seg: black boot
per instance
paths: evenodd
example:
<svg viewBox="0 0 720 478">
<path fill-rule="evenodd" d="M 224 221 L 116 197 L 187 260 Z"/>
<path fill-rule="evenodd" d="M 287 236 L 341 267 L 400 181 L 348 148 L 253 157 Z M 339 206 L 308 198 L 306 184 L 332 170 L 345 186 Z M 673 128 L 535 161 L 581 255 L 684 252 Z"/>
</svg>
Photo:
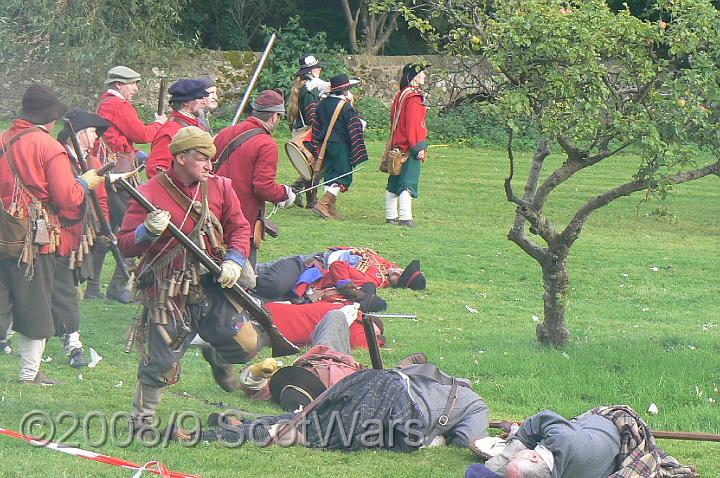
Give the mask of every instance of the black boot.
<svg viewBox="0 0 720 478">
<path fill-rule="evenodd" d="M 306 183 L 304 179 L 300 176 L 295 182 L 290 185 L 291 189 L 296 193 L 295 202 L 294 200 L 294 205 L 301 208 L 303 207 L 303 200 L 301 196 L 297 193 L 303 189 Z"/>
<path fill-rule="evenodd" d="M 212 346 L 205 346 L 201 348 L 203 357 L 211 366 L 213 377 L 218 385 L 227 392 L 233 392 L 239 387 L 234 366 L 223 359 Z"/>
<path fill-rule="evenodd" d="M 316 206 L 317 200 L 317 188 L 306 192 L 306 207 L 307 209 L 311 209 Z"/>
<path fill-rule="evenodd" d="M 93 272 L 92 277 L 88 278 L 84 295 L 84 299 L 101 299 L 104 297 L 100 288 L 101 274 L 107 250 L 100 249 L 97 245 L 92 251 L 93 257 Z"/>
<path fill-rule="evenodd" d="M 107 289 L 106 295 L 107 299 L 116 301 L 125 304 L 133 303 L 132 295 L 127 286 L 127 280 L 123 274 L 121 269 L 117 264 L 111 281 Z M 125 265 L 129 268 L 134 266 L 134 259 L 125 259 Z"/>
</svg>

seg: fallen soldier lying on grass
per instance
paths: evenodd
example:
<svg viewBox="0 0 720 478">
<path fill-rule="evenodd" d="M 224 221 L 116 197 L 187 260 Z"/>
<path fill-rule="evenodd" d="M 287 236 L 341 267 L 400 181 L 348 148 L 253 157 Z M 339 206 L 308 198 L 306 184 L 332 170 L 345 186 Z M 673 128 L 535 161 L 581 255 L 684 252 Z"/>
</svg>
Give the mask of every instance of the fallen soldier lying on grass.
<svg viewBox="0 0 720 478">
<path fill-rule="evenodd" d="M 467 447 L 471 438 L 488 436 L 489 408 L 465 380 L 452 378 L 431 364 L 420 364 L 392 370 L 361 370 L 346 377 L 311 402 L 300 412 L 264 417 L 247 423 L 221 416 L 217 428 L 203 431 L 201 439 L 209 441 L 219 440 L 236 445 L 249 442 L 262 446 L 275 443 L 285 446 L 300 445 L 315 448 L 355 451 L 365 449 L 385 449 L 404 452 L 414 451 L 422 447 L 444 444 Z"/>
<path fill-rule="evenodd" d="M 692 478 L 697 476 L 693 467 L 680 465 L 673 457 L 666 455 L 662 449 L 656 446 L 652 432 L 642 419 L 628 406 L 618 405 L 606 407 L 597 407 L 570 421 L 550 410 L 545 410 L 527 419 L 508 440 L 505 449 L 482 465 L 470 465 L 465 476 L 471 478 L 656 478 L 664 477 Z"/>
<path fill-rule="evenodd" d="M 316 301 L 341 295 L 355 302 L 361 302 L 364 296 L 360 288 L 367 284 L 372 284 L 378 289 L 387 287 L 408 288 L 422 291 L 426 286 L 426 280 L 420 269 L 420 262 L 414 259 L 404 269 L 370 249 L 339 246 L 305 256 L 295 256 L 279 259 L 273 262 L 258 264 L 256 268 L 257 281 L 255 294 L 268 300 Z"/>
</svg>

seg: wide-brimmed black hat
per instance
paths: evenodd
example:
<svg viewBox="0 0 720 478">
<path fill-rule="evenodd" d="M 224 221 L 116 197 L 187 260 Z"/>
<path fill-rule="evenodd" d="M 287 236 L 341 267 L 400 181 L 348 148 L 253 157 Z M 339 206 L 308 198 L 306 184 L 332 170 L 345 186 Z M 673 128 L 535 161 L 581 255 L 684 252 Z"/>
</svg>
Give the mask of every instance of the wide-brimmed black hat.
<svg viewBox="0 0 720 478">
<path fill-rule="evenodd" d="M 316 375 L 304 368 L 295 366 L 289 366 L 282 368 L 275 373 L 270 380 L 269 385 L 272 401 L 279 404 L 283 409 L 290 412 L 298 409 L 299 405 L 304 407 L 326 390 L 326 386 L 322 382 Z"/>
<path fill-rule="evenodd" d="M 309 72 L 315 68 L 320 68 L 325 66 L 326 62 L 318 60 L 315 56 L 311 55 L 306 55 L 301 57 L 299 61 L 299 68 L 297 72 L 296 71 L 296 76 L 300 76 L 305 74 Z"/>
<path fill-rule="evenodd" d="M 68 111 L 68 107 L 50 88 L 43 84 L 39 83 L 33 83 L 28 87 L 23 96 L 21 102 L 21 112 L 18 118 L 26 120 L 34 124 L 42 125 L 49 123 L 58 119 Z"/>
<path fill-rule="evenodd" d="M 426 286 L 426 280 L 420 269 L 420 262 L 417 260 L 413 260 L 404 270 L 398 280 L 397 287 L 407 287 L 414 290 L 423 290 Z"/>
<path fill-rule="evenodd" d="M 334 92 L 343 91 L 347 90 L 356 85 L 359 84 L 359 80 L 354 79 L 350 79 L 346 74 L 339 74 L 332 77 L 330 81 L 330 92 Z"/>
<path fill-rule="evenodd" d="M 74 130 L 77 134 L 82 130 L 91 127 L 95 127 L 98 137 L 102 136 L 111 125 L 107 120 L 96 114 L 77 108 L 73 108 L 64 115 L 72 124 Z M 65 127 L 58 133 L 57 140 L 64 144 L 70 136 L 70 130 L 66 122 Z"/>
</svg>

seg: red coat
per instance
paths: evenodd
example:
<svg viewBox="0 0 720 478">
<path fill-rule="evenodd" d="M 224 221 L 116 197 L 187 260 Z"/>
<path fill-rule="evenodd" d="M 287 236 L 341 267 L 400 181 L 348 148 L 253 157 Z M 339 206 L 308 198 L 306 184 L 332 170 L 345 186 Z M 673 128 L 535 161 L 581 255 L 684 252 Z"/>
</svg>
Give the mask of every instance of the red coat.
<svg viewBox="0 0 720 478">
<path fill-rule="evenodd" d="M 209 206 L 224 228 L 224 239 L 228 248 L 240 251 L 247 259 L 250 251 L 250 226 L 242 213 L 239 202 L 228 179 L 212 175 L 208 181 Z M 178 243 L 167 230 L 154 242 L 149 240 L 136 243 L 135 230 L 146 219 L 147 211 L 131 197 L 118 236 L 119 248 L 125 257 L 135 257 L 147 252 L 153 258 L 168 242 L 172 242 L 166 250 L 173 248 Z M 171 212 L 171 222 L 179 227 L 186 213 L 171 197 L 156 177 L 138 187 L 140 191 L 155 207 Z M 198 184 L 187 186 L 178 181 L 172 168 L 168 174 L 178 188 L 191 198 L 194 197 Z M 189 234 L 195 226 L 193 217 L 189 215 L 181 229 L 185 234 Z M 211 250 L 210 241 L 206 238 L 207 251 Z M 197 201 L 202 199 L 201 189 L 197 196 Z M 218 262 L 223 258 L 217 257 Z"/>
<path fill-rule="evenodd" d="M 20 180 L 27 189 L 47 208 L 51 222 L 57 224 L 57 217 L 70 221 L 80 220 L 85 193 L 84 187 L 76 179 L 69 165 L 69 159 L 64 147 L 44 130 L 27 134 L 12 146 L 9 150 L 14 157 Z M 15 177 L 5 156 L 0 160 L 0 193 L 5 209 L 12 203 L 15 189 Z M 0 145 L 4 145 L 21 130 L 35 126 L 26 120 L 16 119 L 9 130 L 4 131 L 0 138 Z M 18 202 L 23 208 L 26 216 L 31 201 L 29 196 L 23 191 Z M 48 245 L 39 249 L 42 255 L 48 253 Z"/>
<path fill-rule="evenodd" d="M 61 226 L 60 230 L 61 234 L 61 243 L 56 255 L 66 257 L 70 256 L 70 250 L 77 250 L 82 236 L 85 230 L 86 221 L 81 221 L 70 226 Z M 109 213 L 105 183 L 101 182 L 94 190 L 96 196 L 106 219 L 109 223 Z M 86 161 L 89 168 L 99 169 L 102 165 L 97 157 L 90 155 L 86 157 Z M 88 202 L 87 207 L 91 209 L 94 207 L 88 197 Z M 72 170 L 79 171 L 79 165 L 75 165 Z M 68 158 L 71 162 L 75 162 L 75 157 Z"/>
<path fill-rule="evenodd" d="M 276 182 L 276 178 L 278 159 L 278 147 L 269 132 L 263 132 L 249 139 L 234 151 L 216 173 L 231 179 L 233 187 L 240 200 L 245 217 L 250 221 L 254 221 L 258 216 L 259 210 L 264 214 L 266 201 L 276 203 L 286 200 L 288 196 L 284 186 Z M 223 129 L 214 140 L 219 156 L 227 145 L 240 134 L 252 128 L 265 128 L 263 124 L 253 116 L 240 124 Z"/>
<path fill-rule="evenodd" d="M 411 91 L 405 96 L 404 105 L 399 119 L 397 128 L 393 136 L 393 144 L 398 147 L 403 151 L 407 151 L 415 147 L 420 143 L 427 141 L 427 129 L 425 120 L 427 109 L 423 102 L 422 92 L 419 88 L 411 87 L 407 87 Z M 404 89 L 397 93 L 391 108 L 391 122 L 395 115 L 396 109 L 399 103 L 400 96 L 407 89 Z"/>
<path fill-rule="evenodd" d="M 274 323 L 282 334 L 290 341 L 298 346 L 309 345 L 311 335 L 317 325 L 329 311 L 340 309 L 348 303 L 334 303 L 319 301 L 311 304 L 303 304 L 299 305 L 281 302 L 269 302 L 264 305 L 272 316 Z M 349 329 L 350 337 L 350 344 L 352 348 L 369 348 L 362 323 L 361 313 L 358 313 L 357 320 L 351 324 Z"/>
<path fill-rule="evenodd" d="M 152 141 L 151 151 L 146 163 L 146 170 L 148 178 L 152 178 L 160 172 L 158 168 L 165 170 L 170 170 L 174 156 L 170 153 L 169 146 L 173 138 L 178 131 L 186 126 L 197 126 L 202 128 L 198 121 L 197 117 L 191 116 L 175 110 L 169 117 L 167 122 L 160 128 Z"/>
<path fill-rule="evenodd" d="M 387 270 L 393 268 L 400 268 L 397 264 L 391 262 L 378 254 L 375 254 L 366 250 L 365 253 L 370 257 L 370 267 L 363 273 L 345 261 L 337 260 L 330 264 L 327 274 L 317 283 L 317 288 L 325 288 L 336 287 L 340 281 L 351 280 L 357 288 L 368 282 L 373 283 L 378 288 L 384 288 L 390 286 L 387 278 L 387 274 L 382 272 L 381 268 Z M 340 247 L 336 249 L 350 249 L 352 248 Z"/>
<path fill-rule="evenodd" d="M 137 112 L 130 102 L 109 92 L 105 92 L 101 97 L 97 110 L 97 114 L 109 121 L 111 125 L 102 137 L 104 141 L 112 152 L 130 153 L 134 152 L 133 143 L 143 144 L 150 143 L 161 126 L 160 122 L 155 122 L 145 125 L 139 117 Z"/>
</svg>

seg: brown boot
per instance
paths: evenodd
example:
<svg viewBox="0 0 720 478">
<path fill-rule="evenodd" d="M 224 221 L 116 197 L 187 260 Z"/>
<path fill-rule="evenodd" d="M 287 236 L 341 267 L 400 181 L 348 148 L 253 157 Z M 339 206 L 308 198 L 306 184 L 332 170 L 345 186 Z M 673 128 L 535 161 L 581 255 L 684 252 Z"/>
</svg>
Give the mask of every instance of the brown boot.
<svg viewBox="0 0 720 478">
<path fill-rule="evenodd" d="M 400 368 L 415 364 L 423 364 L 427 363 L 427 358 L 425 354 L 421 352 L 415 353 L 403 359 L 398 363 L 396 367 Z"/>
<path fill-rule="evenodd" d="M 312 210 L 315 214 L 322 218 L 327 219 L 333 219 L 334 217 L 332 211 L 334 208 L 334 203 L 336 199 L 334 195 L 329 192 L 325 192 L 322 198 L 318 201 L 316 205 Z"/>
<path fill-rule="evenodd" d="M 333 197 L 330 204 L 330 209 L 332 217 L 337 220 L 341 220 L 344 219 L 344 216 L 338 213 L 336 209 L 336 205 L 337 197 L 333 196 Z"/>
</svg>

